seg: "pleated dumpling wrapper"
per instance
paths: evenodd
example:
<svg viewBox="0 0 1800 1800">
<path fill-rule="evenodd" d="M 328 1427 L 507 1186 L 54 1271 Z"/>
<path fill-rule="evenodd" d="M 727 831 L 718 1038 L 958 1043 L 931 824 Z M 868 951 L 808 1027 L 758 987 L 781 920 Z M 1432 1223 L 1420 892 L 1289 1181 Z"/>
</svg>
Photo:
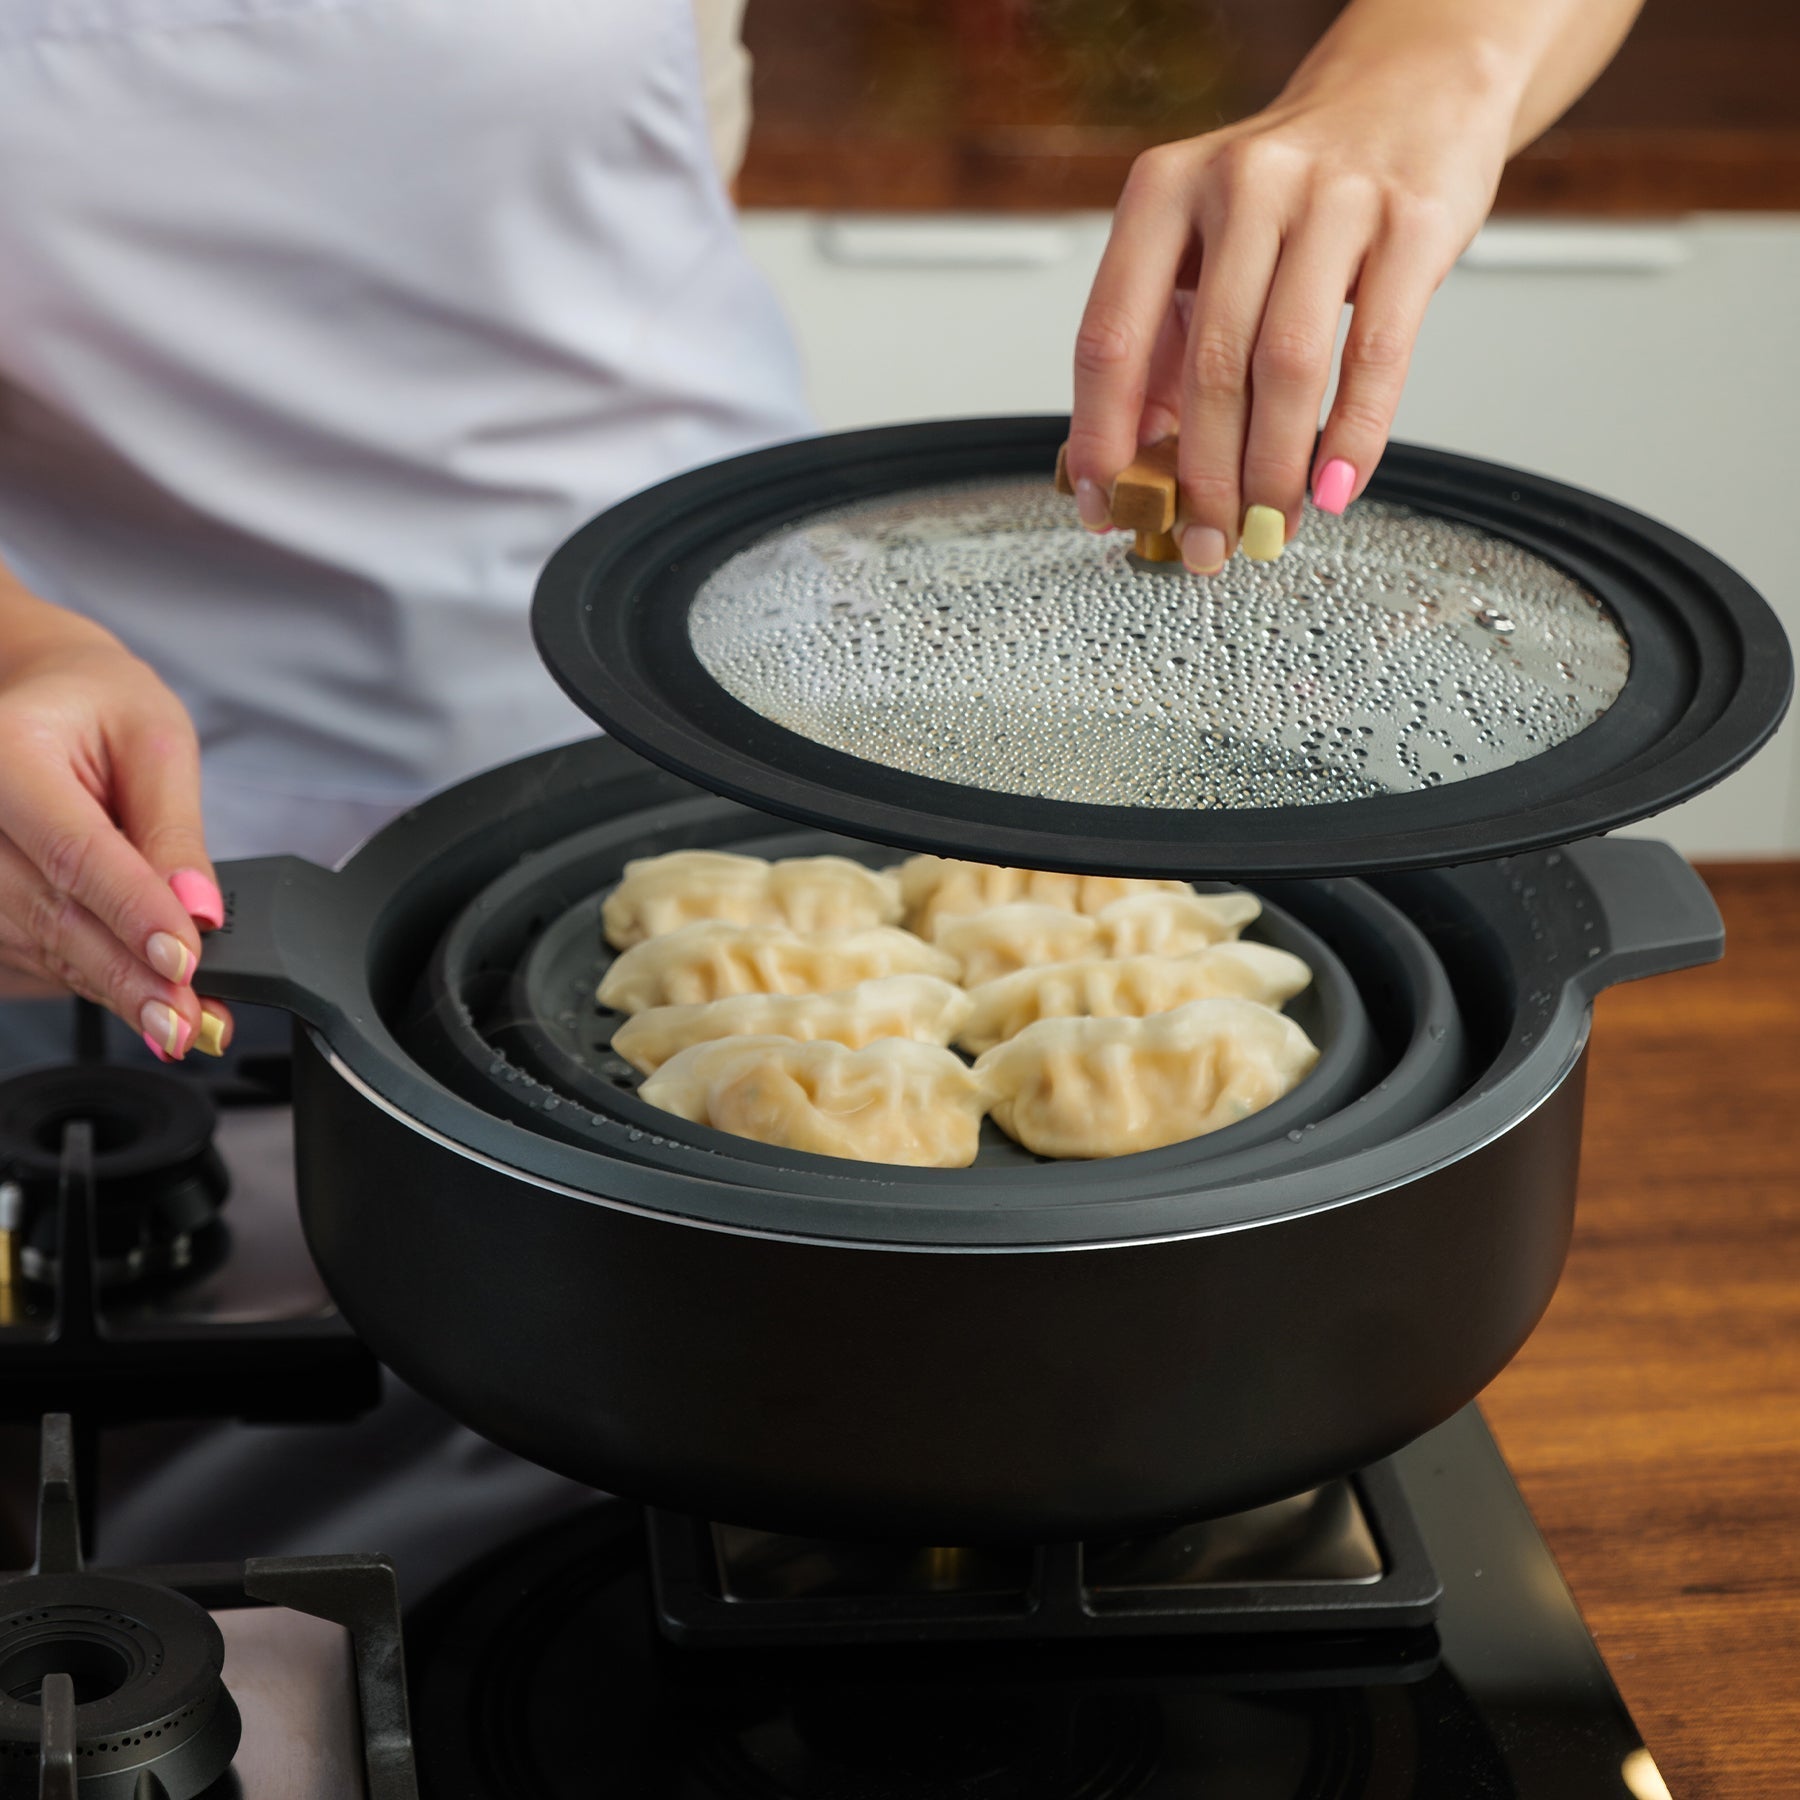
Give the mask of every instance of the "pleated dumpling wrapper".
<svg viewBox="0 0 1800 1800">
<path fill-rule="evenodd" d="M 1097 914 L 1101 951 L 1114 959 L 1147 955 L 1177 956 L 1236 939 L 1261 913 L 1261 905 L 1255 896 L 1240 890 L 1204 895 L 1189 891 L 1182 894 L 1154 894 L 1129 896 L 1110 903 Z"/>
<path fill-rule="evenodd" d="M 1203 999 L 1230 995 L 1278 1009 L 1309 985 L 1312 973 L 1303 959 L 1272 946 L 1231 941 L 1179 956 L 1137 956 L 1118 959 L 1092 958 L 1026 968 L 987 983 L 972 993 L 969 1016 L 954 1040 L 966 1053 L 977 1057 L 1041 1020 L 1068 1017 L 1148 1017 Z"/>
<path fill-rule="evenodd" d="M 986 1102 L 984 1090 L 969 1066 L 947 1048 L 889 1037 L 857 1050 L 829 1041 L 800 1042 L 773 1035 L 702 1042 L 680 1052 L 645 1082 L 639 1092 L 645 1101 L 693 1122 L 774 1146 L 861 1161 L 945 1168 L 966 1167 L 975 1159 Z"/>
<path fill-rule="evenodd" d="M 952 956 L 960 966 L 963 985 L 972 989 L 1019 970 L 1101 954 L 1101 926 L 1095 918 L 1039 902 L 1013 902 L 970 914 L 941 916 L 936 922 L 935 948 Z"/>
<path fill-rule="evenodd" d="M 946 1047 L 965 1024 L 974 1002 L 959 987 L 932 975 L 900 974 L 862 982 L 841 991 L 813 994 L 739 994 L 703 1004 L 660 1006 L 638 1013 L 616 1029 L 611 1049 L 643 1074 L 652 1073 L 682 1051 L 701 1042 L 756 1035 L 774 1035 L 801 1041 L 828 1040 L 858 1049 L 890 1036 Z"/>
<path fill-rule="evenodd" d="M 1027 901 L 1091 916 L 1116 900 L 1150 894 L 1192 894 L 1191 885 L 1177 880 L 1145 879 L 1040 871 L 925 855 L 911 856 L 897 868 L 906 927 L 933 941 L 939 921 L 953 916 L 977 913 L 993 907 Z"/>
<path fill-rule="evenodd" d="M 939 914 L 934 922 L 933 944 L 957 958 L 965 987 L 973 989 L 1025 969 L 1095 957 L 1180 956 L 1234 940 L 1260 912 L 1260 903 L 1246 892 L 1203 896 L 1190 891 L 1127 896 L 1090 915 L 1038 901 L 1009 902 L 968 914 Z"/>
<path fill-rule="evenodd" d="M 602 1006 L 633 1014 L 655 1007 L 705 1003 L 739 993 L 829 993 L 892 974 L 917 973 L 955 982 L 960 969 L 952 957 L 897 927 L 881 926 L 855 932 L 805 935 L 789 930 L 703 920 L 641 943 L 621 954 L 604 975 L 597 994 Z"/>
<path fill-rule="evenodd" d="M 1284 1015 L 1248 999 L 1222 997 L 1198 1000 L 1146 1018 L 1051 1018 L 1033 1024 L 978 1058 L 974 1072 L 990 1098 L 992 1115 L 1003 1130 L 1035 1154 L 1053 1158 L 1100 1158 L 1135 1153 L 1204 1135 L 1252 1114 L 1290 1091 L 1312 1069 L 1319 1053 L 1302 1028 Z"/>
<path fill-rule="evenodd" d="M 703 919 L 800 931 L 853 931 L 899 923 L 903 908 L 898 877 L 834 855 L 771 861 L 726 851 L 686 850 L 627 862 L 621 883 L 603 904 L 602 923 L 607 942 L 621 951 Z"/>
</svg>

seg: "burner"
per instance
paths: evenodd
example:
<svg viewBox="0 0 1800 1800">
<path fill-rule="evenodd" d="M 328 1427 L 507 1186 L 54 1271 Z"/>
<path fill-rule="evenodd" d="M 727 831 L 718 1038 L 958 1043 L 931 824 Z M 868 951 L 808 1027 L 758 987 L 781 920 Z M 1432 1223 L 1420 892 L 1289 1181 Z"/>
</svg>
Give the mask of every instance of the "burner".
<svg viewBox="0 0 1800 1800">
<path fill-rule="evenodd" d="M 89 1800 L 195 1800 L 227 1769 L 240 1739 L 240 1715 L 222 1680 L 224 1638 L 205 1609 L 167 1586 L 84 1569 L 75 1517 L 72 1434 L 67 1418 L 45 1424 L 37 1564 L 30 1573 L 0 1579 L 0 1800 L 63 1795 Z"/>
<path fill-rule="evenodd" d="M 106 1426 L 158 1419 L 247 1419 L 310 1422 L 354 1418 L 377 1402 L 380 1366 L 331 1307 L 307 1261 L 292 1203 L 291 1124 L 281 1110 L 225 1097 L 223 1114 L 196 1080 L 114 1063 L 40 1069 L 0 1083 L 0 1420 L 38 1419 L 47 1413 L 74 1413 L 84 1501 L 93 1504 L 99 1431 Z M 241 1181 L 231 1229 L 216 1216 L 230 1184 L 212 1133 L 217 1123 Z"/>
<path fill-rule="evenodd" d="M 82 1800 L 187 1800 L 204 1792 L 230 1762 L 241 1732 L 238 1712 L 221 1679 L 224 1648 L 220 1629 L 204 1609 L 170 1589 L 129 1579 L 76 1572 L 17 1576 L 0 1594 L 0 1798 L 21 1800 L 39 1793 L 39 1756 L 45 1725 L 45 1690 L 56 1673 L 70 1681 Z"/>
<path fill-rule="evenodd" d="M 157 1071 L 107 1064 L 80 1064 L 35 1070 L 0 1083 L 0 1192 L 12 1187 L 11 1205 L 24 1213 L 19 1263 L 27 1279 L 45 1284 L 55 1282 L 59 1223 L 56 1201 L 67 1127 L 80 1120 L 91 1125 L 95 1187 L 95 1269 L 104 1291 L 191 1267 L 228 1194 L 229 1180 L 212 1140 L 217 1116 L 210 1098 L 194 1083 Z"/>
<path fill-rule="evenodd" d="M 407 1621 L 423 1800 L 584 1800 L 595 1792 L 685 1800 L 1230 1800 L 1357 1800 L 1511 1793 L 1495 1748 L 1466 1692 L 1439 1661 L 1432 1631 L 1341 1633 L 1335 1642 L 1299 1633 L 1037 1643 L 943 1642 L 827 1648 L 681 1649 L 657 1634 L 640 1515 L 615 1500 L 520 1540 L 439 1589 Z"/>
<path fill-rule="evenodd" d="M 91 1569 L 84 1564 L 75 1469 L 76 1430 L 69 1415 L 51 1413 L 42 1419 L 36 1563 L 23 1575 L 0 1574 L 0 1800 L 347 1800 L 418 1800 L 407 1705 L 396 1578 L 391 1561 L 372 1555 L 302 1556 L 131 1569 Z M 221 1680 L 229 1641 L 236 1700 Z"/>
</svg>

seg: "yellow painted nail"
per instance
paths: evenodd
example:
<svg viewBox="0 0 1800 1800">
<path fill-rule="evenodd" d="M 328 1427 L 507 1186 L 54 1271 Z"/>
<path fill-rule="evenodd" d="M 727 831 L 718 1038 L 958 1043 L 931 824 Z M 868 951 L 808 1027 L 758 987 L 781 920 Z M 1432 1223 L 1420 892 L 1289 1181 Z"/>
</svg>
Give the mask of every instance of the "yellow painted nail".
<svg viewBox="0 0 1800 1800">
<path fill-rule="evenodd" d="M 203 1009 L 195 1041 L 197 1049 L 209 1056 L 220 1057 L 224 1054 L 224 1021 L 221 1016 Z"/>
<path fill-rule="evenodd" d="M 1248 507 L 1244 516 L 1241 534 L 1241 550 L 1248 560 L 1262 562 L 1273 561 L 1280 557 L 1285 546 L 1286 522 L 1282 512 L 1267 505 L 1254 504 Z"/>
</svg>

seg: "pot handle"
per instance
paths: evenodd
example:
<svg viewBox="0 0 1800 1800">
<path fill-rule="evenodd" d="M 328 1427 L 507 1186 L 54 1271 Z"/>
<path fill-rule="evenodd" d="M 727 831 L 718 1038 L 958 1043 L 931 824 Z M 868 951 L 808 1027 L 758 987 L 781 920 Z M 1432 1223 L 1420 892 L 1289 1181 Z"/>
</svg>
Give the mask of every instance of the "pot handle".
<svg viewBox="0 0 1800 1800">
<path fill-rule="evenodd" d="M 1587 840 L 1567 847 L 1562 853 L 1592 891 L 1600 914 L 1600 951 L 1575 976 L 1575 985 L 1591 999 L 1612 985 L 1718 960 L 1724 953 L 1725 927 L 1713 898 L 1700 876 L 1673 847 L 1659 840 L 1609 837 Z"/>
<path fill-rule="evenodd" d="M 274 1007 L 291 1013 L 328 1034 L 354 1016 L 356 1004 L 345 992 L 359 966 L 360 948 L 341 901 L 339 876 L 299 856 L 279 855 L 222 863 L 216 871 L 226 910 L 223 927 L 204 936 L 201 964 L 194 977 L 195 990 L 203 996 Z"/>
</svg>

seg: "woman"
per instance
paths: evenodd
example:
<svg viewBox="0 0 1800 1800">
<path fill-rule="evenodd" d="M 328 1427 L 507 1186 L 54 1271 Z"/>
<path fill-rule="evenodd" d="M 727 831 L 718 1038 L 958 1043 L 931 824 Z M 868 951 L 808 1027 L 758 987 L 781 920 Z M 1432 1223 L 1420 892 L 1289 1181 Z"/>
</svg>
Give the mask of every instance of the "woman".
<svg viewBox="0 0 1800 1800">
<path fill-rule="evenodd" d="M 537 666 L 523 618 L 536 568 L 579 519 L 673 470 L 807 429 L 796 365 L 771 299 L 739 246 L 701 94 L 732 89 L 731 0 L 661 0 L 588 8 L 537 0 L 41 0 L 0 26 L 0 966 L 104 1003 L 166 1060 L 226 1047 L 233 1021 L 192 989 L 203 927 L 220 922 L 211 857 L 288 850 L 331 861 L 421 793 L 587 728 Z M 1427 298 L 1486 216 L 1505 157 L 1551 122 L 1606 62 L 1636 10 L 1632 0 L 1353 0 L 1271 107 L 1246 121 L 1147 153 L 1132 171 L 1077 342 L 1069 465 L 1083 522 L 1104 529 L 1108 484 L 1140 443 L 1180 430 L 1183 559 L 1204 575 L 1234 552 L 1270 557 L 1297 528 L 1303 491 L 1340 511 L 1375 469 Z M 338 1457 L 447 1458 L 439 1505 L 468 1517 L 536 1504 L 568 1504 L 573 1491 L 452 1434 L 412 1401 L 410 1432 L 375 1427 Z M 213 1446 L 164 1471 L 167 1504 L 109 1538 L 108 1555 L 221 1554 L 231 1546 L 159 1538 L 154 1519 L 188 1511 L 200 1473 L 228 1511 L 231 1455 Z M 339 1521 L 339 1539 L 407 1552 L 417 1507 Z M 1344 298 L 1355 297 L 1341 383 L 1315 460 L 1314 435 Z M 269 1550 L 310 1547 L 311 1498 Z"/>
</svg>

